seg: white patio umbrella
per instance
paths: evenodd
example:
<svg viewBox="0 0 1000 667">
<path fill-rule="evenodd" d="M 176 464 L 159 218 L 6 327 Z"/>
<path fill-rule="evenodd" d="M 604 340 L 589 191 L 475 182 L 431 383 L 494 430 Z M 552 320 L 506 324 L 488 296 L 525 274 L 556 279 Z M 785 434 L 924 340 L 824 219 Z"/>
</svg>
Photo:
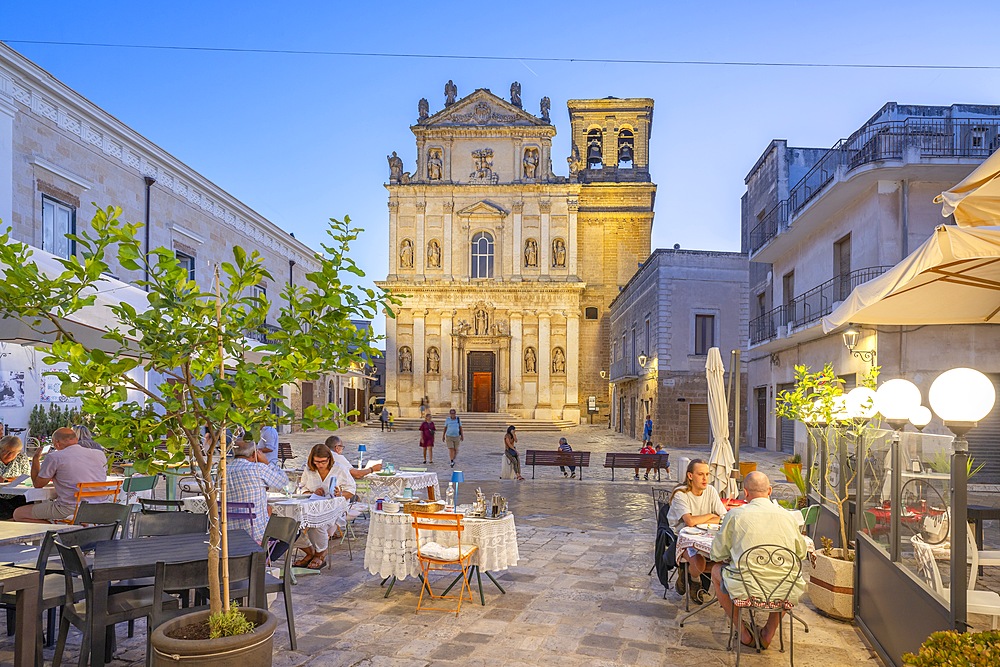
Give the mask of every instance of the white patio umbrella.
<svg viewBox="0 0 1000 667">
<path fill-rule="evenodd" d="M 962 228 L 950 225 L 940 225 L 925 243 L 885 274 L 856 287 L 844 302 L 822 321 L 824 332 L 828 333 L 848 323 L 898 325 L 1000 323 L 1000 227 L 979 226 Z"/>
<path fill-rule="evenodd" d="M 708 387 L 708 411 L 713 440 L 713 445 L 709 461 L 711 483 L 720 493 L 733 498 L 738 492 L 736 481 L 730 476 L 735 460 L 731 443 L 729 439 L 728 410 L 725 388 L 725 370 L 719 349 L 714 347 L 709 349 L 706 365 L 706 375 Z"/>
<path fill-rule="evenodd" d="M 1000 223 L 1000 150 L 998 150 L 959 183 L 936 197 L 934 201 L 942 204 L 942 214 L 945 218 L 952 214 L 959 227 L 994 226 Z"/>
</svg>

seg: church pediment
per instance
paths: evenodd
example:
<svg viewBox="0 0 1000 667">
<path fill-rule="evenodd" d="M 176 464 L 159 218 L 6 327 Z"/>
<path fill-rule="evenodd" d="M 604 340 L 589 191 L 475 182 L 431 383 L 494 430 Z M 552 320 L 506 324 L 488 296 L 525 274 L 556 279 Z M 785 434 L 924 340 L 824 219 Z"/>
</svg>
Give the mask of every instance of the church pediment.
<svg viewBox="0 0 1000 667">
<path fill-rule="evenodd" d="M 509 212 L 497 205 L 487 201 L 480 201 L 458 211 L 457 215 L 461 217 L 506 217 Z"/>
<path fill-rule="evenodd" d="M 548 126 L 548 122 L 536 117 L 485 89 L 479 89 L 435 114 L 420 121 L 419 125 L 426 128 L 463 126 L 474 127 L 499 126 Z"/>
</svg>

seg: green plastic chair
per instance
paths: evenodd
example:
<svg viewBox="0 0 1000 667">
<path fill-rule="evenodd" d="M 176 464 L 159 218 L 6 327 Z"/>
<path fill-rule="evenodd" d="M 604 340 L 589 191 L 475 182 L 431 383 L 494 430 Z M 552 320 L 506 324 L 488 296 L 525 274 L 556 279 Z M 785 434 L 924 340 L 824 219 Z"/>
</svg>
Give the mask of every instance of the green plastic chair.
<svg viewBox="0 0 1000 667">
<path fill-rule="evenodd" d="M 815 527 L 818 523 L 820 515 L 820 505 L 814 505 L 806 507 L 800 509 L 804 520 L 804 526 L 806 533 L 811 539 L 815 539 Z M 810 533 L 810 526 L 812 526 L 811 535 Z"/>
</svg>

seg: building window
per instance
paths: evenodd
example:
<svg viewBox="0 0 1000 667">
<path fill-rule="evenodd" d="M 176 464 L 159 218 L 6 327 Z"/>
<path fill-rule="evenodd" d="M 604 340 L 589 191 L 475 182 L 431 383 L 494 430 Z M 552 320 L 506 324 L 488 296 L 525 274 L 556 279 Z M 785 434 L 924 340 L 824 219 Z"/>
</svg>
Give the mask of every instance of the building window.
<svg viewBox="0 0 1000 667">
<path fill-rule="evenodd" d="M 267 291 L 265 286 L 258 285 L 254 285 L 252 288 L 252 296 L 256 298 L 263 299 L 267 299 Z"/>
<path fill-rule="evenodd" d="M 472 252 L 471 257 L 471 276 L 473 279 L 482 278 L 492 278 L 494 266 L 494 242 L 493 237 L 488 233 L 484 232 L 480 232 L 473 236 L 471 247 Z"/>
<path fill-rule="evenodd" d="M 595 307 L 587 307 L 585 310 L 585 319 L 590 320 L 598 320 L 598 309 Z"/>
<path fill-rule="evenodd" d="M 648 317 L 645 321 L 645 332 L 644 345 L 645 351 L 649 356 L 653 356 L 652 354 L 651 333 L 650 320 Z"/>
<path fill-rule="evenodd" d="M 75 253 L 75 245 L 66 235 L 75 233 L 75 208 L 44 196 L 42 197 L 43 229 L 42 249 L 53 254 L 67 259 Z"/>
<path fill-rule="evenodd" d="M 194 281 L 195 279 L 195 258 L 180 251 L 175 251 L 175 255 L 180 266 L 187 272 L 189 280 Z"/>
<path fill-rule="evenodd" d="M 695 355 L 707 355 L 709 349 L 715 346 L 715 315 L 695 315 Z"/>
<path fill-rule="evenodd" d="M 626 336 L 623 332 L 621 342 L 621 354 L 620 359 L 624 359 L 627 353 L 626 340 Z"/>
</svg>

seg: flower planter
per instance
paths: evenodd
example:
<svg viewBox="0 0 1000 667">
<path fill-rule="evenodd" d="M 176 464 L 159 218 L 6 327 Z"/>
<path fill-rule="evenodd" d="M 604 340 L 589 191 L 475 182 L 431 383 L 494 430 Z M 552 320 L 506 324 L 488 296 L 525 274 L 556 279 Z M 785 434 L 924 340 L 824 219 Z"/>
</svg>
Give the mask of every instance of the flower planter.
<svg viewBox="0 0 1000 667">
<path fill-rule="evenodd" d="M 826 556 L 821 549 L 811 554 L 811 568 L 808 592 L 813 605 L 823 614 L 839 620 L 850 621 L 854 618 L 853 602 L 855 562 L 839 559 L 842 549 L 832 549 L 833 557 Z"/>
<path fill-rule="evenodd" d="M 739 465 L 740 467 L 740 476 L 744 477 L 748 474 L 757 470 L 757 462 L 745 462 L 741 461 Z"/>
<path fill-rule="evenodd" d="M 792 469 L 797 469 L 800 474 L 802 469 L 802 463 L 784 462 L 782 468 L 782 470 L 785 477 L 786 481 L 790 482 L 794 482 L 794 481 L 788 472 Z"/>
<path fill-rule="evenodd" d="M 253 633 L 216 639 L 197 640 L 175 639 L 166 635 L 174 629 L 199 622 L 207 622 L 210 612 L 206 610 L 183 615 L 169 621 L 156 628 L 151 636 L 150 663 L 153 667 L 200 667 L 204 666 L 219 667 L 268 667 L 272 665 L 273 637 L 277 624 L 276 617 L 266 610 L 247 608 L 242 610 L 249 620 L 257 626 Z"/>
</svg>

